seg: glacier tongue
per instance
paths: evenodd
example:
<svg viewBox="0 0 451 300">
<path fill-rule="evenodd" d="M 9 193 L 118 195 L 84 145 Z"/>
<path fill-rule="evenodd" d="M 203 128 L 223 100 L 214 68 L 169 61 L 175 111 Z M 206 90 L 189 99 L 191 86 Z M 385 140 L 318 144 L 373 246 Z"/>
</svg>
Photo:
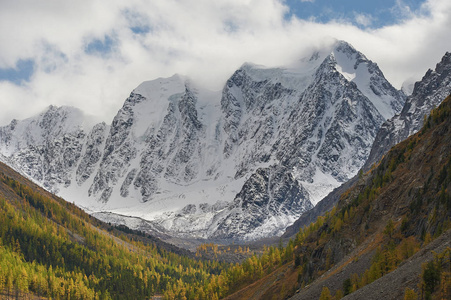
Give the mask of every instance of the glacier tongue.
<svg viewBox="0 0 451 300">
<path fill-rule="evenodd" d="M 348 44 L 338 42 L 329 48 L 320 49 L 311 56 L 284 67 L 276 68 L 245 64 L 228 79 L 221 92 L 208 91 L 180 75 L 144 82 L 132 92 L 109 126 L 103 123 L 86 128 L 84 118 L 76 109 L 51 107 L 41 115 L 0 128 L 0 148 L 3 155 L 42 185 L 101 217 L 113 219 L 107 212 L 141 218 L 129 224 L 138 227 L 147 221 L 150 229 L 175 236 L 228 240 L 250 240 L 278 234 L 335 187 L 356 174 L 366 159 L 377 131 L 384 120 L 399 112 L 405 96 L 390 85 L 376 65 Z"/>
</svg>

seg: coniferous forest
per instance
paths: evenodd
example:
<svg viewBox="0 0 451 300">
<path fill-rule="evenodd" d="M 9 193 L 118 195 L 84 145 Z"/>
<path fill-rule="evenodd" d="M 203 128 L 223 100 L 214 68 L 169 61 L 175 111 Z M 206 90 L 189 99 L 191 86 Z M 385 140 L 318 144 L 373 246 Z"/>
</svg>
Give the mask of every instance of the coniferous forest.
<svg viewBox="0 0 451 300">
<path fill-rule="evenodd" d="M 10 199 L 0 198 L 0 291 L 4 295 L 24 294 L 28 293 L 47 298 L 64 299 L 145 299 L 158 294 L 164 295 L 168 298 L 209 299 L 218 298 L 226 293 L 224 282 L 229 265 L 212 261 L 205 261 L 179 256 L 154 245 L 127 238 L 124 234 L 100 229 L 104 224 L 90 217 L 75 206 L 57 198 L 44 195 L 10 177 L 2 175 L 0 179 L 5 194 L 10 194 Z"/>
</svg>

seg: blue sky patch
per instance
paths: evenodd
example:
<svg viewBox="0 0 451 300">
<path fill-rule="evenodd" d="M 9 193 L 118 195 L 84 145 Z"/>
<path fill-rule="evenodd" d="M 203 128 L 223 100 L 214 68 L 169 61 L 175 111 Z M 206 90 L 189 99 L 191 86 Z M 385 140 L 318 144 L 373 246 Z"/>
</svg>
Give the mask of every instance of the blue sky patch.
<svg viewBox="0 0 451 300">
<path fill-rule="evenodd" d="M 126 9 L 121 12 L 126 19 L 130 29 L 134 34 L 140 35 L 144 35 L 150 32 L 151 30 L 151 26 L 150 28 L 148 17 L 146 17 L 143 13 L 132 10 Z"/>
<path fill-rule="evenodd" d="M 307 20 L 312 20 L 321 23 L 326 23 L 332 20 L 344 20 L 362 28 L 363 27 L 377 28 L 398 23 L 404 18 L 407 17 L 405 13 L 410 9 L 411 12 L 417 11 L 425 0 L 404 0 L 400 1 L 392 0 L 381 0 L 375 1 L 353 0 L 286 0 L 285 2 L 290 8 L 290 12 L 286 15 L 289 18 L 294 15 L 300 19 Z"/>
<path fill-rule="evenodd" d="M 133 33 L 138 34 L 147 34 L 145 33 L 149 32 L 149 28 L 148 27 L 144 27 L 134 26 L 135 27 L 130 27 L 130 29 Z"/>
<path fill-rule="evenodd" d="M 130 29 L 133 33 L 138 34 L 144 34 L 144 35 L 148 33 L 149 31 L 150 33 L 150 27 L 148 26 L 134 26 L 130 27 Z"/>
<path fill-rule="evenodd" d="M 89 42 L 85 47 L 85 51 L 87 54 L 98 55 L 106 55 L 112 52 L 116 42 L 113 38 L 108 35 L 105 35 L 103 39 L 95 39 Z"/>
<path fill-rule="evenodd" d="M 21 58 L 16 64 L 16 68 L 10 68 L 0 69 L 0 81 L 8 81 L 12 82 L 18 86 L 24 82 L 29 82 L 30 79 L 34 71 L 35 67 L 35 63 L 33 59 L 28 59 L 22 60 Z"/>
</svg>

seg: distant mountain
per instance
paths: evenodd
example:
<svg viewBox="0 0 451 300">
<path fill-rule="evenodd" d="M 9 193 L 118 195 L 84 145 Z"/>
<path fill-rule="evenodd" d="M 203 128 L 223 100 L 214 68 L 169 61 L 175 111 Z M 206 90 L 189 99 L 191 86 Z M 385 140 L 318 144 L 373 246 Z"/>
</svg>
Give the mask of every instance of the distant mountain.
<svg viewBox="0 0 451 300">
<path fill-rule="evenodd" d="M 38 116 L 22 121 L 15 121 L 0 129 L 0 148 L 7 161 L 48 189 L 112 222 L 122 220 L 135 229 L 144 226 L 141 219 L 149 221 L 146 228 L 180 237 L 231 240 L 251 240 L 278 234 L 332 190 L 356 174 L 367 158 L 377 132 L 384 121 L 400 111 L 406 96 L 391 86 L 377 66 L 347 43 L 337 42 L 289 66 L 274 68 L 245 64 L 230 77 L 221 92 L 209 92 L 181 75 L 144 82 L 133 91 L 109 126 L 104 123 L 89 127 L 78 109 L 52 107 Z M 135 221 L 121 216 L 139 217 Z"/>
</svg>

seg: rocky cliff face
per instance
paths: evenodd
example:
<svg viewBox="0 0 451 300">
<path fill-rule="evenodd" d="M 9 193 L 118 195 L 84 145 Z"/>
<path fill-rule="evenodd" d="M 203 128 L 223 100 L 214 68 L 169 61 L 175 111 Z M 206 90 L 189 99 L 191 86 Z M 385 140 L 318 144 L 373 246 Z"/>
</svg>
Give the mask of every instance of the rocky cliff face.
<svg viewBox="0 0 451 300">
<path fill-rule="evenodd" d="M 312 208 L 308 193 L 295 179 L 289 171 L 275 167 L 257 169 L 245 183 L 242 189 L 236 196 L 233 202 L 225 209 L 214 217 L 217 219 L 213 232 L 209 237 L 216 239 L 228 239 L 243 240 L 263 238 L 280 234 L 280 224 L 289 224 L 294 222 L 296 216 Z M 261 228 L 257 231 L 249 231 L 249 228 Z"/>
<path fill-rule="evenodd" d="M 104 211 L 143 218 L 149 221 L 152 227 L 176 236 L 220 239 L 247 240 L 278 234 L 330 191 L 357 173 L 367 158 L 376 133 L 385 119 L 399 112 L 406 97 L 390 85 L 376 65 L 345 42 L 338 42 L 329 48 L 315 52 L 312 56 L 282 68 L 267 68 L 246 63 L 229 78 L 221 92 L 207 91 L 179 75 L 143 83 L 133 91 L 109 126 L 101 123 L 87 129 L 80 112 L 67 108 L 51 108 L 39 116 L 23 121 L 15 121 L 0 129 L 0 146 L 5 157 L 42 185 L 67 199 L 93 211 Z M 38 132 L 39 138 L 29 138 L 25 131 Z"/>
<path fill-rule="evenodd" d="M 401 113 L 388 120 L 382 125 L 380 130 L 377 135 L 368 160 L 365 164 L 365 169 L 368 170 L 372 165 L 380 160 L 385 153 L 393 146 L 415 133 L 422 127 L 424 118 L 429 114 L 431 110 L 439 105 L 451 92 L 451 53 L 446 53 L 439 64 L 438 62 L 435 70 L 428 70 L 422 80 L 415 84 L 412 95 L 408 97 Z"/>
<path fill-rule="evenodd" d="M 81 158 L 84 162 L 86 153 L 85 144 L 91 140 L 93 133 L 89 134 L 92 123 L 80 110 L 72 107 L 60 107 L 50 106 L 46 111 L 34 117 L 22 121 L 14 120 L 7 126 L 0 128 L 0 148 L 6 160 L 11 162 L 24 173 L 48 189 L 57 192 L 62 188 L 66 188 L 77 180 L 72 175 L 79 166 Z M 100 124 L 94 127 L 93 131 L 100 126 L 105 128 L 106 124 Z"/>
</svg>

